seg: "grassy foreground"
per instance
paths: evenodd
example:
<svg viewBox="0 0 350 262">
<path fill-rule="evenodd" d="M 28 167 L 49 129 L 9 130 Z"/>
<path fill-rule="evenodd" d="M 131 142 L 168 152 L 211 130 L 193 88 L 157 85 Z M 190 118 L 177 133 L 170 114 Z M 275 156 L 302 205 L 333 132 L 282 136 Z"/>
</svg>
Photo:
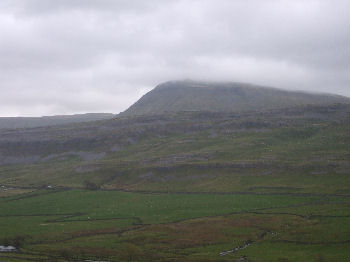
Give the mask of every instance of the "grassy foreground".
<svg viewBox="0 0 350 262">
<path fill-rule="evenodd" d="M 346 261 L 350 254 L 350 199 L 346 197 L 328 196 L 229 194 L 210 194 L 138 193 L 111 191 L 66 190 L 43 190 L 0 198 L 0 244 L 19 246 L 19 253 L 0 253 L 0 261 L 82 261 L 87 259 L 114 261 L 230 261 L 237 259 L 244 261 Z M 246 248 L 220 256 L 221 253 L 247 244 Z"/>
</svg>

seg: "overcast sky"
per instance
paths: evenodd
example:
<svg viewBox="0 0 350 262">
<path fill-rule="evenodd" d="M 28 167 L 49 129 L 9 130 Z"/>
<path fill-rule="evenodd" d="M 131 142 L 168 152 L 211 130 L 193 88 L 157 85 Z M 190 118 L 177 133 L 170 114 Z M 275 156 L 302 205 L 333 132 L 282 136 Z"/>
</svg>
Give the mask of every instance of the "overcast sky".
<svg viewBox="0 0 350 262">
<path fill-rule="evenodd" d="M 188 78 L 196 80 L 237 81 L 273 86 L 282 88 L 335 93 L 350 96 L 350 0 L 182 0 L 53 0 L 0 0 L 0 116 L 32 116 L 94 112 L 119 112 L 124 110 L 154 86 L 163 81 Z"/>
</svg>

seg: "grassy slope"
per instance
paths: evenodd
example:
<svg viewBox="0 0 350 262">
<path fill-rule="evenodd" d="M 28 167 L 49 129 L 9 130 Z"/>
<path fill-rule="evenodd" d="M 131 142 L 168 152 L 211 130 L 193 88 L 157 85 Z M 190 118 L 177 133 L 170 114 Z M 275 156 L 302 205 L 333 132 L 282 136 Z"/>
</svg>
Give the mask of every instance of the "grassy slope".
<svg viewBox="0 0 350 262">
<path fill-rule="evenodd" d="M 110 119 L 116 116 L 111 113 L 86 113 L 88 114 L 64 115 L 49 116 L 37 117 L 0 117 L 0 129 L 26 128 L 45 126 L 59 125 L 71 123 L 76 123 L 92 121 L 96 121 L 106 119 Z"/>
<path fill-rule="evenodd" d="M 85 180 L 89 180 L 99 185 L 103 188 L 115 188 L 131 190 L 166 191 L 203 191 L 226 192 L 236 191 L 259 192 L 330 193 L 349 194 L 349 178 L 348 173 L 350 154 L 350 125 L 347 118 L 341 121 L 327 121 L 311 119 L 293 119 L 293 126 L 287 125 L 281 127 L 255 128 L 227 128 L 214 130 L 206 129 L 186 133 L 174 132 L 156 136 L 147 134 L 142 138 L 116 152 L 109 152 L 102 160 L 84 161 L 75 156 L 63 159 L 59 159 L 37 164 L 23 165 L 10 165 L 0 167 L 0 184 L 16 186 L 37 186 L 50 184 L 55 186 L 82 187 Z M 85 172 L 77 172 L 77 168 L 82 168 Z M 277 118 L 276 123 L 281 119 Z M 273 119 L 268 120 L 273 123 Z"/>
<path fill-rule="evenodd" d="M 125 173 L 118 176 L 109 183 L 126 188 L 142 190 L 203 191 L 266 191 L 269 187 L 276 190 L 281 189 L 300 192 L 349 193 L 348 188 L 347 161 L 350 157 L 350 125 L 331 125 L 321 127 L 306 127 L 277 129 L 264 132 L 249 132 L 229 134 L 218 137 L 212 137 L 208 134 L 204 133 L 200 135 L 179 136 L 163 139 L 148 140 L 143 143 L 133 146 L 103 162 L 104 166 L 118 164 Z M 126 168 L 124 163 L 128 161 L 133 168 L 131 170 Z M 135 171 L 138 165 L 139 171 Z"/>
<path fill-rule="evenodd" d="M 83 187 L 83 181 L 90 180 L 105 189 L 115 188 L 138 191 L 213 192 L 206 194 L 171 193 L 167 194 L 106 191 L 66 190 L 44 190 L 26 193 L 25 189 L 16 189 L 18 194 L 0 198 L 0 243 L 14 243 L 20 234 L 24 239 L 20 254 L 0 254 L 0 258 L 6 261 L 23 261 L 27 259 L 54 261 L 70 261 L 88 259 L 118 261 L 230 261 L 247 256 L 250 261 L 347 261 L 350 254 L 350 210 L 348 197 L 330 196 L 326 194 L 338 194 L 349 195 L 350 122 L 346 110 L 337 108 L 333 113 L 316 110 L 310 118 L 303 113 L 284 112 L 255 114 L 246 116 L 208 115 L 173 115 L 165 122 L 152 118 L 121 119 L 113 123 L 101 122 L 104 130 L 96 132 L 90 131 L 89 125 L 79 125 L 90 140 L 79 145 L 88 150 L 97 145 L 98 150 L 104 150 L 129 139 L 129 143 L 122 144 L 119 151 L 108 151 L 103 159 L 86 161 L 76 156 L 53 159 L 49 162 L 23 165 L 9 165 L 0 167 L 0 184 L 31 187 L 46 185 L 74 187 Z M 61 150 L 57 145 L 75 141 L 80 135 L 75 126 L 69 126 L 67 133 L 59 132 L 62 140 L 50 140 L 50 146 L 42 144 L 41 149 L 53 148 Z M 242 245 L 248 241 L 253 243 L 247 248 L 221 257 L 219 253 Z M 244 190 L 245 194 L 219 194 Z M 87 172 L 77 173 L 77 167 L 84 167 Z M 58 134 L 48 132 L 46 137 L 53 137 Z M 108 136 L 104 132 L 107 128 L 112 135 Z M 309 192 L 316 195 L 301 195 Z M 40 129 L 40 137 L 45 130 Z"/>
</svg>

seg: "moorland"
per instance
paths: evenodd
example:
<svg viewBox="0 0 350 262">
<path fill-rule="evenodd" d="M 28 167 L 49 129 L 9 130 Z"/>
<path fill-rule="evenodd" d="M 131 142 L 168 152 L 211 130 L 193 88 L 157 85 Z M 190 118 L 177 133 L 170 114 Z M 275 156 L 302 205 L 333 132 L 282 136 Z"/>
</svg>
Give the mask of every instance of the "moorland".
<svg viewBox="0 0 350 262">
<path fill-rule="evenodd" d="M 314 261 L 348 261 L 350 256 L 350 103 L 348 98 L 330 95 L 294 93 L 268 89 L 263 97 L 258 87 L 230 85 L 225 84 L 219 92 L 218 84 L 200 87 L 198 83 L 170 82 L 153 90 L 128 110 L 111 119 L 27 128 L 0 128 L 0 246 L 16 246 L 16 252 L 0 252 L 0 261 Z M 236 100 L 241 102 L 235 107 L 231 107 Z M 195 101 L 196 93 L 200 99 Z"/>
</svg>

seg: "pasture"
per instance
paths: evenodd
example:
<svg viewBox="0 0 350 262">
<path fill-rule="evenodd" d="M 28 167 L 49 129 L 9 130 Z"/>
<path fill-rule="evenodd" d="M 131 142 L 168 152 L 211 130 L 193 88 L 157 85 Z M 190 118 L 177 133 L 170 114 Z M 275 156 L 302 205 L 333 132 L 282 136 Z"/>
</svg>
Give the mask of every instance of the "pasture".
<svg viewBox="0 0 350 262">
<path fill-rule="evenodd" d="M 12 253 L 0 253 L 0 258 L 4 261 L 77 261 L 90 260 L 123 261 L 231 261 L 235 259 L 250 261 L 346 261 L 349 256 L 350 238 L 350 198 L 332 195 L 317 195 L 262 193 L 227 194 L 221 193 L 161 193 L 153 192 L 141 193 L 103 190 L 59 190 L 50 189 L 0 197 L 0 245 L 15 245 L 19 251 Z M 230 251 L 248 244 L 248 247 L 220 256 L 221 252 Z"/>
</svg>

